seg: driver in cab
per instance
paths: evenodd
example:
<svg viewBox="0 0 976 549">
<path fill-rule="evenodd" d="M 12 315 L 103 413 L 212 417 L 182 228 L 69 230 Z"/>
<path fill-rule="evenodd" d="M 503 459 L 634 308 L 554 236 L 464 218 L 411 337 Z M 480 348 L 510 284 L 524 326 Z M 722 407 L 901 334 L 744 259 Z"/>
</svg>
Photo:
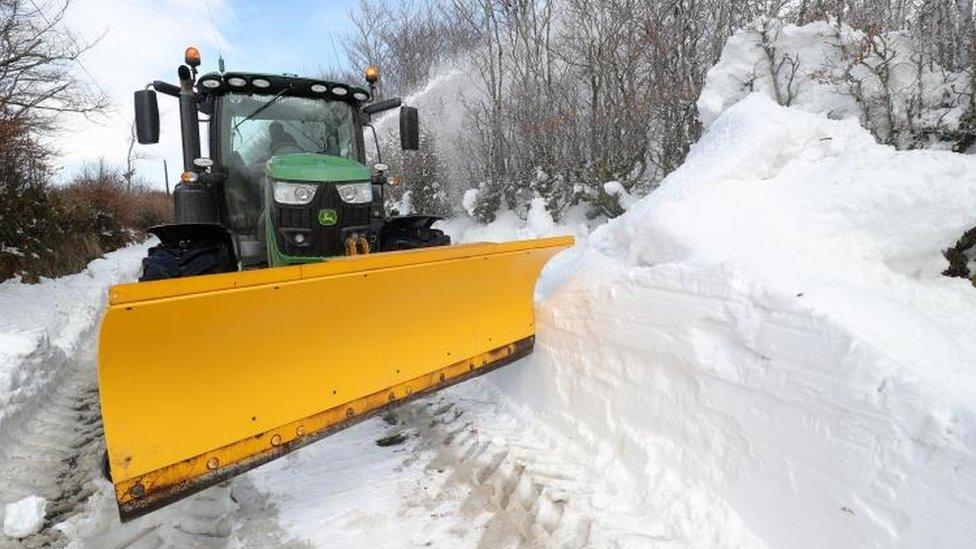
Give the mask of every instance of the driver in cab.
<svg viewBox="0 0 976 549">
<path fill-rule="evenodd" d="M 269 135 L 268 158 L 280 154 L 279 149 L 286 151 L 291 150 L 292 153 L 298 149 L 298 145 L 296 139 L 284 129 L 283 125 L 278 121 L 273 121 L 269 126 Z"/>
</svg>

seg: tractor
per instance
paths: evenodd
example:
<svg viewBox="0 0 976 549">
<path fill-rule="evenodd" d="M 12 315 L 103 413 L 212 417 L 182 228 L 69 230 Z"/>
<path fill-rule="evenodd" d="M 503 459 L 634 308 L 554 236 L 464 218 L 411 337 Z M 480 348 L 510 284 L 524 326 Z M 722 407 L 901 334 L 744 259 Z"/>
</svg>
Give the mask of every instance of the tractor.
<svg viewBox="0 0 976 549">
<path fill-rule="evenodd" d="M 99 337 L 99 394 L 106 446 L 105 475 L 113 483 L 121 520 L 135 518 L 286 454 L 390 408 L 501 367 L 531 353 L 535 336 L 533 291 L 541 269 L 550 258 L 574 242 L 570 236 L 502 243 L 454 243 L 433 225 L 438 218 L 426 215 L 388 216 L 383 205 L 388 168 L 382 164 L 372 117 L 398 107 L 401 148 L 416 151 L 419 139 L 418 111 L 395 99 L 372 101 L 379 74 L 374 66 L 364 72 L 369 89 L 320 79 L 221 70 L 199 75 L 200 51 L 189 47 L 178 70 L 179 86 L 157 80 L 134 94 L 138 142 L 158 143 L 160 121 L 156 92 L 178 98 L 184 169 L 174 192 L 175 222 L 150 229 L 160 242 L 149 249 L 140 281 L 111 287 Z M 369 129 L 374 141 L 377 163 L 368 168 L 364 135 Z M 201 155 L 201 126 L 206 128 L 208 155 Z"/>
<path fill-rule="evenodd" d="M 317 262 L 329 257 L 447 245 L 451 239 L 432 225 L 440 218 L 426 215 L 389 217 L 384 206 L 388 167 L 379 162 L 368 168 L 364 128 L 371 130 L 378 160 L 382 159 L 372 118 L 379 114 L 399 107 L 400 148 L 416 151 L 419 140 L 418 111 L 397 98 L 371 102 L 380 73 L 374 65 L 364 71 L 369 90 L 347 84 L 294 76 L 238 72 L 196 73 L 201 61 L 199 50 L 190 47 L 178 72 L 179 86 L 156 80 L 134 95 L 137 136 L 139 144 L 158 143 L 160 123 L 156 92 L 178 98 L 184 167 L 173 193 L 175 222 L 149 229 L 160 241 L 145 258 L 142 280 L 155 280 L 248 269 Z M 206 128 L 208 155 L 201 155 L 201 125 Z"/>
</svg>

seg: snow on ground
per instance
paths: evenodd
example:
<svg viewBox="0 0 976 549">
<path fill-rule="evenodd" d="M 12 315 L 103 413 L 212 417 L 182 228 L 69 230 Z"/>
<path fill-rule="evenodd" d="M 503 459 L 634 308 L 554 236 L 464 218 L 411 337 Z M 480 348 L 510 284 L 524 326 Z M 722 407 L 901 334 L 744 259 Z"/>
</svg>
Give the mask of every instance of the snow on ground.
<svg viewBox="0 0 976 549">
<path fill-rule="evenodd" d="M 137 276 L 141 258 L 145 255 L 146 245 L 138 244 L 116 251 L 92 262 L 80 273 L 54 279 L 43 279 L 39 284 L 24 284 L 15 278 L 0 283 L 0 303 L 4 312 L 0 317 L 0 429 L 6 418 L 17 412 L 24 404 L 32 401 L 57 377 L 65 362 L 76 353 L 79 342 L 94 328 L 105 304 L 108 287 L 119 282 L 132 280 Z"/>
<path fill-rule="evenodd" d="M 557 521 L 548 537 L 517 529 L 522 543 L 604 546 L 822 547 L 827 546 L 966 546 L 976 533 L 976 291 L 965 281 L 941 277 L 941 252 L 976 218 L 976 158 L 939 151 L 898 152 L 878 144 L 857 123 L 781 107 L 756 94 L 723 112 L 680 169 L 653 195 L 631 205 L 628 213 L 589 235 L 582 219 L 557 225 L 535 208 L 525 221 L 506 211 L 487 227 L 456 218 L 440 224 L 457 241 L 512 239 L 561 233 L 581 236 L 581 246 L 556 258 L 544 272 L 537 293 L 538 337 L 534 356 L 441 396 L 464 411 L 477 435 L 508 449 L 545 443 L 520 455 L 516 464 L 530 469 L 546 455 L 570 470 L 560 500 L 586 531 L 570 536 L 567 517 Z M 500 492 L 480 482 L 444 483 L 423 446 L 438 438 L 412 421 L 402 452 L 374 445 L 392 429 L 376 420 L 299 453 L 251 474 L 257 488 L 271 494 L 288 534 L 316 545 L 335 538 L 356 547 L 373 541 L 473 545 L 499 541 L 485 533 L 500 504 L 480 506 L 466 528 L 457 529 L 472 494 Z M 533 481 L 549 488 L 551 475 Z M 450 467 L 462 468 L 465 452 Z"/>
<path fill-rule="evenodd" d="M 278 523 L 294 541 L 303 541 L 318 546 L 361 547 L 434 547 L 607 546 L 606 532 L 613 521 L 603 519 L 595 512 L 592 495 L 603 491 L 602 471 L 593 470 L 585 461 L 586 454 L 566 447 L 572 443 L 550 432 L 532 418 L 509 408 L 492 384 L 477 380 L 400 407 L 382 419 L 370 420 L 249 473 L 249 480 L 274 503 Z"/>
<path fill-rule="evenodd" d="M 878 144 L 858 125 L 779 106 L 755 94 L 727 110 L 658 191 L 594 233 L 584 247 L 557 259 L 542 282 L 537 350 L 528 367 L 507 369 L 496 379 L 504 395 L 590 446 L 596 464 L 623 468 L 618 513 L 640 516 L 660 529 L 662 540 L 712 547 L 757 542 L 773 547 L 878 546 L 966 547 L 976 535 L 976 293 L 966 280 L 942 278 L 939 250 L 951 244 L 976 218 L 976 158 L 940 152 L 898 152 Z"/>
<path fill-rule="evenodd" d="M 578 207 L 569 210 L 557 224 L 545 207 L 545 199 L 535 198 L 530 202 L 530 207 L 524 220 L 511 210 L 500 211 L 494 221 L 487 224 L 481 224 L 470 217 L 462 215 L 440 221 L 434 226 L 452 237 L 452 242 L 459 243 L 486 241 L 491 242 L 538 238 L 553 236 L 570 235 L 584 239 L 590 231 L 584 208 Z"/>
<path fill-rule="evenodd" d="M 45 498 L 34 495 L 30 495 L 20 500 L 6 505 L 3 526 L 3 534 L 11 538 L 20 539 L 38 532 L 43 524 L 45 516 L 46 502 Z"/>
</svg>

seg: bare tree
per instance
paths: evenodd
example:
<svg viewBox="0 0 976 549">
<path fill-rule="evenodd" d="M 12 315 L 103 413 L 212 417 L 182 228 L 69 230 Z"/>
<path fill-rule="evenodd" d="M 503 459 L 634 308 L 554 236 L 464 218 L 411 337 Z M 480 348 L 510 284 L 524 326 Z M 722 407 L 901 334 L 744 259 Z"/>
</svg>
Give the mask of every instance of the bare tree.
<svg viewBox="0 0 976 549">
<path fill-rule="evenodd" d="M 360 0 L 359 5 L 349 15 L 354 27 L 354 34 L 345 45 L 347 58 L 352 66 L 362 68 L 371 65 L 379 66 L 382 71 L 386 66 L 390 51 L 388 46 L 383 39 L 383 33 L 390 20 L 386 4 L 379 0 Z M 377 95 L 382 98 L 384 92 L 383 85 L 385 78 L 378 84 Z"/>
<path fill-rule="evenodd" d="M 435 66 L 443 60 L 450 44 L 455 43 L 456 37 L 447 26 L 447 22 L 438 6 L 432 2 L 401 2 L 393 3 L 376 0 L 360 0 L 359 5 L 349 13 L 355 29 L 353 37 L 346 43 L 347 59 L 350 65 L 361 68 L 371 64 L 381 68 L 382 79 L 378 89 L 380 96 L 404 95 L 414 91 L 429 79 Z"/>
<path fill-rule="evenodd" d="M 353 16 L 357 35 L 348 45 L 353 64 L 379 63 L 384 74 L 382 93 L 405 94 L 421 88 L 440 64 L 457 60 L 469 69 L 478 92 L 465 100 L 465 125 L 454 148 L 464 153 L 442 161 L 443 172 L 458 175 L 444 185 L 478 189 L 476 215 L 489 221 L 501 207 L 523 213 L 531 198 L 542 196 L 555 217 L 581 203 L 592 215 L 613 216 L 622 212 L 618 195 L 604 192 L 605 182 L 618 181 L 630 194 L 646 194 L 682 162 L 701 131 L 696 103 L 710 69 L 718 60 L 728 37 L 747 26 L 755 31 L 758 56 L 755 73 L 743 80 L 743 91 L 762 86 L 783 106 L 798 103 L 809 80 L 828 82 L 847 93 L 863 112 L 862 122 L 882 140 L 901 147 L 923 146 L 931 140 L 953 140 L 961 151 L 976 143 L 976 73 L 969 60 L 976 59 L 973 3 L 968 0 L 414 0 L 403 4 L 386 0 L 362 0 Z M 825 21 L 837 32 L 838 66 L 805 66 L 818 60 L 801 58 L 781 34 L 785 25 Z"/>
<path fill-rule="evenodd" d="M 796 78 L 801 65 L 800 55 L 794 55 L 778 52 L 776 44 L 780 31 L 778 23 L 765 18 L 759 25 L 760 44 L 764 54 L 774 97 L 778 104 L 785 106 L 791 106 L 798 92 Z"/>
<path fill-rule="evenodd" d="M 0 107 L 4 116 L 15 119 L 30 118 L 33 130 L 53 123 L 53 116 L 59 113 L 73 113 L 90 114 L 104 109 L 108 104 L 108 97 L 77 76 L 80 58 L 94 44 L 83 42 L 65 28 L 64 20 L 69 4 L 67 0 L 44 11 L 49 6 L 28 0 L 0 0 Z"/>
<path fill-rule="evenodd" d="M 130 126 L 130 133 L 128 139 L 127 151 L 124 170 L 120 173 L 125 185 L 125 190 L 130 192 L 133 188 L 136 173 L 135 162 L 143 158 L 143 156 L 135 146 L 137 142 L 136 127 L 134 119 Z"/>
</svg>

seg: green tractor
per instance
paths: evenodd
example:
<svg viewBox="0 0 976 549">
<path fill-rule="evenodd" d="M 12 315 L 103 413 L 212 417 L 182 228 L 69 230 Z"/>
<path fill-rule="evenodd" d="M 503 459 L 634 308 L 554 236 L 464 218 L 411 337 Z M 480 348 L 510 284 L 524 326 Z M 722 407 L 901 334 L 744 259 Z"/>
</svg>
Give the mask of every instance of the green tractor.
<svg viewBox="0 0 976 549">
<path fill-rule="evenodd" d="M 379 161 L 379 144 L 370 121 L 376 114 L 399 107 L 400 140 L 403 150 L 417 150 L 419 139 L 418 111 L 396 99 L 371 102 L 379 72 L 374 66 L 365 70 L 369 90 L 346 84 L 295 76 L 215 71 L 198 77 L 199 51 L 190 47 L 178 71 L 179 86 L 156 80 L 135 94 L 136 130 L 140 145 L 159 142 L 159 116 L 156 91 L 179 99 L 184 170 L 173 194 L 176 221 L 149 229 L 160 241 L 144 261 L 143 281 L 314 262 L 330 257 L 446 245 L 451 239 L 431 226 L 440 218 L 423 215 L 388 217 L 383 203 L 388 167 L 381 163 L 367 167 L 364 128 L 370 128 Z M 201 156 L 201 124 L 207 128 L 208 156 Z"/>
<path fill-rule="evenodd" d="M 99 337 L 99 393 L 106 446 L 105 475 L 112 481 L 121 518 L 129 520 L 247 471 L 390 408 L 508 364 L 532 352 L 535 335 L 533 294 L 539 274 L 548 259 L 574 242 L 569 236 L 503 243 L 452 244 L 428 216 L 388 217 L 383 204 L 387 166 L 367 167 L 363 131 L 377 113 L 399 107 L 401 148 L 417 149 L 419 139 L 417 111 L 394 100 L 370 102 L 378 71 L 367 69 L 368 90 L 346 84 L 289 76 L 220 71 L 197 76 L 200 54 L 191 48 L 179 70 L 179 86 L 156 81 L 134 95 L 139 143 L 156 143 L 160 134 L 156 92 L 179 98 L 184 171 L 174 193 L 175 223 L 151 229 L 161 242 L 146 257 L 141 282 L 111 287 Z M 207 127 L 208 155 L 201 155 L 201 123 Z"/>
</svg>

